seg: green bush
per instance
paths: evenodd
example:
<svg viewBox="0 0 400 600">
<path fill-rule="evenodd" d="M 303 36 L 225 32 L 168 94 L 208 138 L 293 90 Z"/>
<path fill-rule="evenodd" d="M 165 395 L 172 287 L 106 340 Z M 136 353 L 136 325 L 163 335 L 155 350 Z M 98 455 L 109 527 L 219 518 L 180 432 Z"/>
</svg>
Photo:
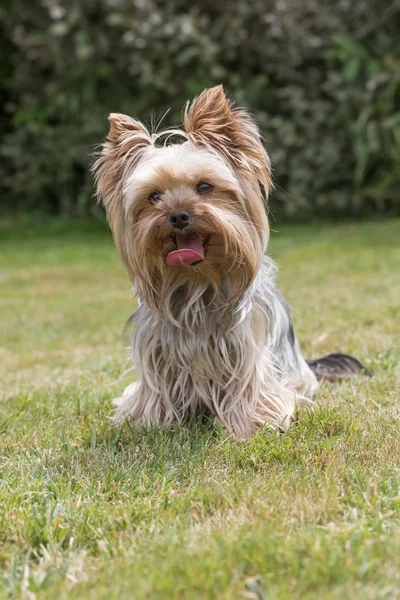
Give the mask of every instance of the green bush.
<svg viewBox="0 0 400 600">
<path fill-rule="evenodd" d="M 0 123 L 0 182 L 3 205 L 18 211 L 37 210 L 58 214 L 77 215 L 92 213 L 95 207 L 92 182 L 88 172 L 89 156 L 106 134 L 108 112 L 126 112 L 149 122 L 151 109 L 155 123 L 171 107 L 164 120 L 165 125 L 179 123 L 184 102 L 206 87 L 222 82 L 238 104 L 248 105 L 257 117 L 271 155 L 277 187 L 271 207 L 299 219 L 325 215 L 387 214 L 400 213 L 399 189 L 400 180 L 400 0 L 353 2 L 349 0 L 255 0 L 194 3 L 188 0 L 44 0 L 39 3 L 14 0 L 0 10 L 1 38 L 3 53 L 0 62 L 0 93 L 4 108 Z"/>
</svg>

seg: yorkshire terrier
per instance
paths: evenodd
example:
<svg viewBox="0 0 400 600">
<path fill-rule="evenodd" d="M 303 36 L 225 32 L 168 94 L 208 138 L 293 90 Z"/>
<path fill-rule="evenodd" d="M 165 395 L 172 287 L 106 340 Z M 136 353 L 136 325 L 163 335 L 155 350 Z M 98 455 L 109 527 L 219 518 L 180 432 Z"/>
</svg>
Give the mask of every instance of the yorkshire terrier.
<svg viewBox="0 0 400 600">
<path fill-rule="evenodd" d="M 114 424 L 121 425 L 128 418 L 137 426 L 168 426 L 176 419 L 182 422 L 191 412 L 211 414 L 235 436 L 241 438 L 251 436 L 264 424 L 287 431 L 299 400 L 312 397 L 321 380 L 335 380 L 368 372 L 358 360 L 342 354 L 334 354 L 312 361 L 303 359 L 292 325 L 289 309 L 275 287 L 275 263 L 265 253 L 269 237 L 266 203 L 272 185 L 270 162 L 256 125 L 245 109 L 232 107 L 221 86 L 206 90 L 184 109 L 183 129 L 173 129 L 151 134 L 142 123 L 122 114 L 111 114 L 108 137 L 94 166 L 98 195 L 104 203 L 116 244 L 138 296 L 138 308 L 134 314 L 133 355 L 140 379 L 128 387 L 121 398 L 115 400 Z"/>
</svg>

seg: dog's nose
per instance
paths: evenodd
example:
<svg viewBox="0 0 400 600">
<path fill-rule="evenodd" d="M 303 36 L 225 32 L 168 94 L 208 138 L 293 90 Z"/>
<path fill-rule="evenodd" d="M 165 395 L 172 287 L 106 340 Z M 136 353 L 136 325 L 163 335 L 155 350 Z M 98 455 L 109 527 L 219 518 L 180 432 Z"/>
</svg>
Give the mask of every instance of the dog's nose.
<svg viewBox="0 0 400 600">
<path fill-rule="evenodd" d="M 177 211 L 170 214 L 170 222 L 174 228 L 181 229 L 183 229 L 189 225 L 190 221 L 190 215 L 188 212 L 184 211 Z"/>
</svg>

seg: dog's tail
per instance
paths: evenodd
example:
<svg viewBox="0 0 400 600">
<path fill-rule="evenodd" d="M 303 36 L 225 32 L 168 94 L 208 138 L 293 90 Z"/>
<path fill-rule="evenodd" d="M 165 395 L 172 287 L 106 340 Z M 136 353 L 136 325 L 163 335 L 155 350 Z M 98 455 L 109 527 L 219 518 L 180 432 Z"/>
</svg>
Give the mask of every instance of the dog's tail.
<svg viewBox="0 0 400 600">
<path fill-rule="evenodd" d="M 353 357 L 342 353 L 335 353 L 313 360 L 307 360 L 306 362 L 319 381 L 328 381 L 332 382 L 340 380 L 354 377 L 361 374 L 371 378 L 371 373 L 360 361 Z"/>
</svg>

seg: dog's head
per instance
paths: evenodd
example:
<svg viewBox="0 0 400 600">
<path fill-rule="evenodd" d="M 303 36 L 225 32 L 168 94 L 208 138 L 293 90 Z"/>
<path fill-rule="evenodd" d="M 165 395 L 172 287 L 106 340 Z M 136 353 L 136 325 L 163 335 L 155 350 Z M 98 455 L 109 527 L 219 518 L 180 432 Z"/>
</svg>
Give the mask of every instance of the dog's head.
<svg viewBox="0 0 400 600">
<path fill-rule="evenodd" d="M 231 299 L 237 298 L 249 287 L 259 269 L 268 239 L 268 223 L 264 204 L 271 185 L 269 160 L 256 126 L 248 114 L 242 109 L 234 109 L 220 86 L 205 91 L 185 108 L 183 130 L 171 130 L 151 135 L 142 123 L 122 114 L 110 114 L 110 130 L 101 155 L 93 167 L 96 177 L 98 195 L 103 199 L 115 240 L 127 269 L 141 297 L 154 307 L 159 306 L 172 289 L 182 286 L 191 294 L 210 287 L 217 296 L 224 281 Z"/>
</svg>

